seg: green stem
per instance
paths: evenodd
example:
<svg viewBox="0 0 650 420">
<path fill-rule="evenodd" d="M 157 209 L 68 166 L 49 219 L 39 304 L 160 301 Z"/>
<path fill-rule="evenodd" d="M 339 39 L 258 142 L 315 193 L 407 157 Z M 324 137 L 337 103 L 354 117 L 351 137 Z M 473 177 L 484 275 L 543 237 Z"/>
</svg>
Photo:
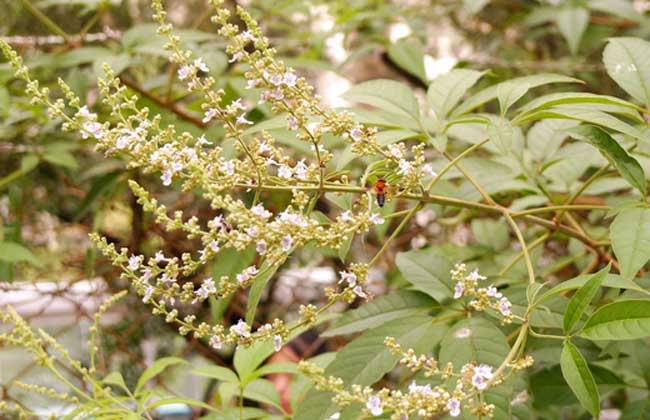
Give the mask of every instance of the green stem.
<svg viewBox="0 0 650 420">
<path fill-rule="evenodd" d="M 70 36 L 58 25 L 42 12 L 31 3 L 30 0 L 20 0 L 27 10 L 42 23 L 54 33 L 63 37 L 66 43 L 70 44 L 71 40 Z"/>
</svg>

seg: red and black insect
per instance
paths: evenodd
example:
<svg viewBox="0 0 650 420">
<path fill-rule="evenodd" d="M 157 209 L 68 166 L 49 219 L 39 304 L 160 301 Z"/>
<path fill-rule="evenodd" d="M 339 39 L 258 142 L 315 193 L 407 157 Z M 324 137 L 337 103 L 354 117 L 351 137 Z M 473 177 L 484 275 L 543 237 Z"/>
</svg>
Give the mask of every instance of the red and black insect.
<svg viewBox="0 0 650 420">
<path fill-rule="evenodd" d="M 383 207 L 385 203 L 385 199 L 387 187 L 388 186 L 385 180 L 384 179 L 380 179 L 375 183 L 374 188 L 374 190 L 376 195 L 377 201 L 377 203 L 379 207 Z"/>
</svg>

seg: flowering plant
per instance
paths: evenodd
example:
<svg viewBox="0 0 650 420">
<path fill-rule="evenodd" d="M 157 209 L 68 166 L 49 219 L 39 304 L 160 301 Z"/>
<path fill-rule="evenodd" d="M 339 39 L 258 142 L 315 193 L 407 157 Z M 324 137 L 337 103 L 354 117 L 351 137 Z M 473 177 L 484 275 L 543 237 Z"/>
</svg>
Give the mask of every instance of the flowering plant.
<svg viewBox="0 0 650 420">
<path fill-rule="evenodd" d="M 560 383 L 578 399 L 574 409 L 598 417 L 604 400 L 598 384 L 644 388 L 641 376 L 618 377 L 608 357 L 616 351 L 630 356 L 616 364 L 642 363 L 625 342 L 650 337 L 650 303 L 641 270 L 650 258 L 643 236 L 650 231 L 646 194 L 647 109 L 617 97 L 581 92 L 547 93 L 515 108 L 531 90 L 542 85 L 576 83 L 578 79 L 547 73 L 512 79 L 468 94 L 485 73 L 459 68 L 431 81 L 421 102 L 406 84 L 382 79 L 357 84 L 345 95 L 350 101 L 372 107 L 341 110 L 325 106 L 305 77 L 281 60 L 256 21 L 241 7 L 233 12 L 217 0 L 211 0 L 230 62 L 244 74 L 247 97 L 233 97 L 217 85 L 205 60 L 183 46 L 159 0 L 152 1 L 154 17 L 178 79 L 191 97 L 200 98 L 200 123 L 224 128 L 221 138 L 180 131 L 142 106 L 108 64 L 98 85 L 108 116 L 104 121 L 61 79 L 55 96 L 31 77 L 20 56 L 3 40 L 0 46 L 35 105 L 43 106 L 65 131 L 76 131 L 108 157 L 124 158 L 130 170 L 156 175 L 162 185 L 195 194 L 210 204 L 212 215 L 207 221 L 169 209 L 134 179 L 128 183 L 140 206 L 168 231 L 179 231 L 199 245 L 196 252 L 146 254 L 131 251 L 94 232 L 91 239 L 151 312 L 215 352 L 235 348 L 234 371 L 216 367 L 194 371 L 239 389 L 239 418 L 244 418 L 244 398 L 260 401 L 295 419 L 388 417 L 392 419 L 449 417 L 522 418 L 536 406 L 527 396 L 546 383 Z M 274 372 L 259 365 L 300 333 L 325 321 L 334 309 L 356 304 L 360 306 L 342 314 L 325 334 L 340 335 L 366 331 L 329 360 L 302 361 L 290 371 L 315 385 L 292 410 L 259 397 L 260 376 Z M 289 259 L 309 248 L 340 256 L 339 279 L 324 289 L 324 304 L 303 303 L 292 321 L 280 316 L 259 321 L 257 309 L 271 280 Z M 91 395 L 69 383 L 74 398 L 27 386 L 80 406 L 78 414 L 96 416 L 125 402 L 104 385 L 120 387 L 145 417 L 156 404 L 142 405 L 151 395 L 137 393 L 151 376 L 145 375 L 134 393 L 114 377 L 98 379 L 45 334 L 39 339 L 11 309 L 2 318 L 15 326 L 0 342 L 25 347 L 42 364 L 61 377 L 41 340 L 51 343 L 97 392 Z M 456 225 L 470 217 L 476 247 L 434 245 L 397 254 L 395 260 L 405 286 L 375 298 L 371 287 L 373 270 L 387 258 L 396 239 L 411 226 Z M 650 43 L 634 38 L 613 38 L 605 49 L 604 61 L 611 78 L 637 102 L 650 106 L 646 83 L 650 78 L 643 64 L 650 55 Z M 204 302 L 225 301 L 247 289 L 246 313 L 232 323 L 207 321 L 197 315 Z M 227 252 L 254 252 L 254 262 L 229 275 L 209 276 L 204 269 Z M 380 235 L 391 230 L 370 256 L 349 258 L 350 247 L 367 235 Z M 543 260 L 544 243 L 567 242 L 569 254 L 560 258 L 560 269 Z M 583 204 L 579 199 L 588 191 L 611 193 L 611 202 Z M 407 373 L 389 386 L 374 386 L 398 365 Z M 257 122 L 253 109 L 265 106 L 274 117 Z M 578 276 L 555 275 L 565 264 L 576 265 Z M 615 217 L 608 229 L 602 226 L 607 217 Z M 490 112 L 489 102 L 498 102 L 498 111 Z M 180 362 L 167 360 L 157 369 Z M 545 370 L 534 370 L 537 358 Z M 319 210 L 324 203 L 337 209 Z M 184 401 L 203 408 L 203 402 Z"/>
</svg>

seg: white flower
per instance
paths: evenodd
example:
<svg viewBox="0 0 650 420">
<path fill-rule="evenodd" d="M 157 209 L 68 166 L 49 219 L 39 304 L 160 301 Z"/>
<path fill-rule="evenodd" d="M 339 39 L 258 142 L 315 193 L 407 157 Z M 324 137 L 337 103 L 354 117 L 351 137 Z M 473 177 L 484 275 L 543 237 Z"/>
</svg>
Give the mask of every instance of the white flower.
<svg viewBox="0 0 650 420">
<path fill-rule="evenodd" d="M 273 340 L 274 345 L 274 349 L 277 353 L 278 352 L 281 350 L 282 346 L 282 339 L 280 335 L 274 335 Z"/>
<path fill-rule="evenodd" d="M 268 95 L 270 97 L 278 101 L 279 101 L 285 98 L 284 93 L 281 89 L 274 89 L 274 90 L 269 92 Z"/>
<path fill-rule="evenodd" d="M 366 299 L 368 297 L 361 285 L 358 285 L 353 288 L 353 292 L 359 297 Z"/>
<path fill-rule="evenodd" d="M 308 169 L 307 165 L 305 163 L 305 159 L 301 159 L 296 165 L 294 168 L 295 173 L 297 178 L 301 180 L 303 180 L 307 179 L 307 175 Z"/>
<path fill-rule="evenodd" d="M 168 286 L 176 282 L 176 278 L 168 275 L 167 273 L 164 273 L 160 279 L 160 280 L 164 285 Z"/>
<path fill-rule="evenodd" d="M 398 145 L 394 144 L 389 147 L 390 154 L 394 157 L 398 159 L 400 159 L 403 157 L 403 153 L 401 149 Z"/>
<path fill-rule="evenodd" d="M 293 244 L 293 238 L 289 235 L 285 235 L 281 240 L 280 245 L 284 252 L 289 252 Z"/>
<path fill-rule="evenodd" d="M 279 86 L 283 81 L 283 76 L 279 74 L 274 74 L 269 77 L 269 82 L 274 85 L 277 86 Z"/>
<path fill-rule="evenodd" d="M 82 119 L 84 119 L 93 120 L 97 118 L 97 114 L 90 112 L 86 105 L 80 107 L 77 113 L 77 116 Z"/>
<path fill-rule="evenodd" d="M 278 176 L 285 179 L 289 179 L 292 177 L 293 173 L 292 169 L 286 165 L 280 165 L 278 168 Z"/>
<path fill-rule="evenodd" d="M 247 30 L 241 33 L 242 40 L 243 39 L 247 41 L 255 42 L 256 39 L 252 32 L 249 30 Z"/>
<path fill-rule="evenodd" d="M 214 282 L 212 278 L 209 277 L 204 280 L 201 287 L 194 293 L 198 296 L 204 300 L 211 294 L 216 292 L 216 287 Z"/>
<path fill-rule="evenodd" d="M 188 77 L 189 77 L 193 70 L 194 69 L 190 66 L 188 65 L 184 65 L 179 68 L 178 73 L 178 77 L 180 81 L 184 80 Z"/>
<path fill-rule="evenodd" d="M 290 87 L 294 87 L 296 84 L 297 78 L 295 74 L 291 72 L 285 72 L 283 79 L 283 83 L 287 86 Z"/>
<path fill-rule="evenodd" d="M 214 252 L 218 252 L 220 248 L 217 240 L 212 240 L 209 244 L 210 249 Z"/>
<path fill-rule="evenodd" d="M 422 172 L 429 175 L 436 178 L 437 174 L 433 169 L 433 165 L 429 163 L 422 165 Z"/>
<path fill-rule="evenodd" d="M 257 275 L 259 271 L 258 271 L 257 267 L 253 266 L 250 266 L 245 270 L 246 272 L 249 276 L 253 276 Z"/>
<path fill-rule="evenodd" d="M 155 290 L 153 286 L 149 285 L 146 285 L 144 291 L 143 300 L 142 298 L 143 303 L 148 303 L 150 300 Z"/>
<path fill-rule="evenodd" d="M 246 234 L 249 236 L 253 238 L 257 236 L 258 235 L 258 231 L 256 227 L 254 226 L 250 226 L 248 229 L 247 227 Z"/>
<path fill-rule="evenodd" d="M 464 286 L 461 282 L 457 282 L 455 286 L 453 298 L 456 299 L 458 299 L 462 297 L 464 293 Z"/>
<path fill-rule="evenodd" d="M 251 212 L 257 216 L 263 219 L 268 219 L 272 214 L 268 211 L 266 210 L 262 204 L 257 204 L 257 205 L 251 208 Z"/>
<path fill-rule="evenodd" d="M 234 162 L 231 160 L 227 160 L 229 161 L 226 161 L 221 165 L 220 170 L 227 175 L 230 176 L 234 175 L 235 169 Z"/>
<path fill-rule="evenodd" d="M 327 420 L 339 420 L 341 415 L 340 412 L 336 412 L 332 414 Z"/>
<path fill-rule="evenodd" d="M 430 383 L 422 386 L 417 385 L 415 381 L 413 381 L 409 386 L 409 393 L 411 394 L 418 393 L 424 395 L 432 395 L 433 393 Z"/>
<path fill-rule="evenodd" d="M 475 373 L 480 375 L 486 379 L 490 380 L 493 376 L 493 367 L 486 364 L 480 364 L 479 366 L 475 368 Z"/>
<path fill-rule="evenodd" d="M 231 331 L 240 336 L 246 338 L 250 337 L 250 328 L 246 323 L 244 320 L 240 319 L 237 324 L 230 327 L 230 331 Z"/>
<path fill-rule="evenodd" d="M 256 250 L 258 254 L 263 255 L 267 252 L 267 245 L 266 241 L 262 240 L 261 240 L 257 242 L 256 246 Z"/>
<path fill-rule="evenodd" d="M 289 130 L 293 130 L 291 131 L 297 130 L 298 126 L 298 120 L 293 115 L 289 115 L 287 118 L 288 122 L 288 126 Z"/>
<path fill-rule="evenodd" d="M 237 61 L 243 57 L 243 53 L 241 52 L 236 52 L 229 61 L 229 63 L 233 63 Z"/>
<path fill-rule="evenodd" d="M 341 220 L 344 222 L 350 222 L 354 221 L 354 219 L 350 210 L 345 210 L 341 215 Z"/>
<path fill-rule="evenodd" d="M 372 223 L 376 225 L 380 225 L 384 223 L 385 221 L 381 216 L 379 213 L 373 213 L 370 218 L 369 221 Z"/>
<path fill-rule="evenodd" d="M 250 277 L 246 271 L 239 273 L 236 275 L 236 279 L 239 284 L 243 284 L 244 283 L 250 279 Z"/>
<path fill-rule="evenodd" d="M 479 390 L 483 390 L 487 388 L 488 382 L 493 376 L 492 367 L 488 365 L 482 364 L 475 368 L 473 377 L 472 378 L 472 382 L 473 386 Z"/>
<path fill-rule="evenodd" d="M 104 136 L 102 132 L 103 126 L 99 122 L 93 121 L 87 121 L 82 123 L 82 127 L 83 131 L 81 133 L 83 139 L 87 139 L 91 136 L 96 137 L 94 138 L 100 139 Z"/>
<path fill-rule="evenodd" d="M 478 273 L 478 269 L 474 269 L 468 276 L 468 278 L 473 281 L 485 280 L 488 277 L 483 276 Z"/>
<path fill-rule="evenodd" d="M 205 145 L 210 145 L 213 143 L 206 139 L 205 135 L 201 135 L 198 140 L 198 144 L 202 146 Z"/>
<path fill-rule="evenodd" d="M 248 79 L 247 82 L 246 89 L 252 89 L 257 87 L 261 81 L 259 80 L 261 79 Z"/>
<path fill-rule="evenodd" d="M 498 309 L 500 313 L 504 316 L 510 316 L 512 313 L 511 308 L 510 310 L 511 305 L 510 301 L 507 298 L 503 297 L 504 298 L 501 298 L 497 306 Z"/>
<path fill-rule="evenodd" d="M 163 185 L 166 186 L 167 186 L 171 185 L 172 181 L 173 173 L 171 170 L 164 170 L 161 176 L 161 180 L 163 181 Z"/>
<path fill-rule="evenodd" d="M 502 296 L 503 295 L 499 292 L 498 292 L 497 288 L 492 285 L 491 285 L 487 288 L 486 293 L 486 295 L 490 297 L 501 298 Z"/>
<path fill-rule="evenodd" d="M 166 261 L 168 260 L 164 255 L 162 251 L 157 251 L 154 257 L 154 260 L 159 263 L 160 262 Z"/>
<path fill-rule="evenodd" d="M 246 114 L 246 112 L 243 113 L 237 117 L 236 122 L 236 124 L 245 125 L 250 125 L 254 124 L 252 121 L 248 120 L 245 118 Z"/>
<path fill-rule="evenodd" d="M 339 273 L 341 277 L 339 283 L 346 282 L 347 282 L 349 287 L 353 287 L 355 286 L 357 281 L 357 277 L 355 273 L 344 271 L 340 271 Z"/>
<path fill-rule="evenodd" d="M 133 271 L 138 270 L 140 267 L 140 259 L 138 256 L 134 255 L 133 255 L 129 258 L 128 263 L 128 268 Z"/>
<path fill-rule="evenodd" d="M 215 335 L 211 337 L 209 341 L 210 346 L 218 350 L 222 348 L 223 346 L 223 342 L 221 338 L 219 336 Z"/>
<path fill-rule="evenodd" d="M 456 417 L 460 415 L 460 407 L 461 405 L 459 400 L 455 398 L 451 398 L 447 403 L 446 407 L 449 411 L 449 415 L 453 417 Z"/>
<path fill-rule="evenodd" d="M 357 142 L 361 140 L 362 138 L 363 133 L 362 129 L 358 126 L 355 126 L 350 132 L 350 137 L 351 137 L 353 141 Z"/>
<path fill-rule="evenodd" d="M 116 147 L 119 149 L 124 149 L 128 146 L 129 146 L 132 141 L 133 133 L 128 133 L 128 132 L 124 134 L 117 138 L 116 143 Z"/>
<path fill-rule="evenodd" d="M 376 395 L 372 395 L 367 401 L 366 403 L 366 407 L 370 412 L 373 416 L 378 416 L 382 414 L 383 413 L 382 402 L 380 398 Z"/>
<path fill-rule="evenodd" d="M 237 98 L 239 99 L 234 100 L 230 105 L 233 109 L 244 110 L 246 109 L 244 105 L 242 103 L 242 98 Z"/>
<path fill-rule="evenodd" d="M 399 169 L 398 173 L 403 175 L 407 175 L 412 170 L 412 166 L 410 162 L 404 159 L 400 159 L 398 163 Z"/>
<path fill-rule="evenodd" d="M 201 71 L 206 73 L 209 72 L 209 69 L 205 63 L 204 63 L 202 58 L 200 57 L 195 60 L 194 59 L 193 65 Z"/>
<path fill-rule="evenodd" d="M 211 121 L 218 113 L 218 110 L 214 108 L 210 108 L 205 112 L 204 117 L 202 120 L 203 123 L 207 123 Z"/>
</svg>

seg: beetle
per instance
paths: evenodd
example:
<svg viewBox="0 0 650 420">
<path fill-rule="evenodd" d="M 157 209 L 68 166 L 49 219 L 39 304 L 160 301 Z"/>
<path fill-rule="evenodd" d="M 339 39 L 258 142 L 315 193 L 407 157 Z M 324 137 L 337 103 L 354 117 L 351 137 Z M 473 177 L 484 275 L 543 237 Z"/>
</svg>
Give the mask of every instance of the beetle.
<svg viewBox="0 0 650 420">
<path fill-rule="evenodd" d="M 375 183 L 374 188 L 374 189 L 377 199 L 377 203 L 379 207 L 383 207 L 385 203 L 386 190 L 387 190 L 388 185 L 384 179 L 380 179 Z"/>
</svg>

